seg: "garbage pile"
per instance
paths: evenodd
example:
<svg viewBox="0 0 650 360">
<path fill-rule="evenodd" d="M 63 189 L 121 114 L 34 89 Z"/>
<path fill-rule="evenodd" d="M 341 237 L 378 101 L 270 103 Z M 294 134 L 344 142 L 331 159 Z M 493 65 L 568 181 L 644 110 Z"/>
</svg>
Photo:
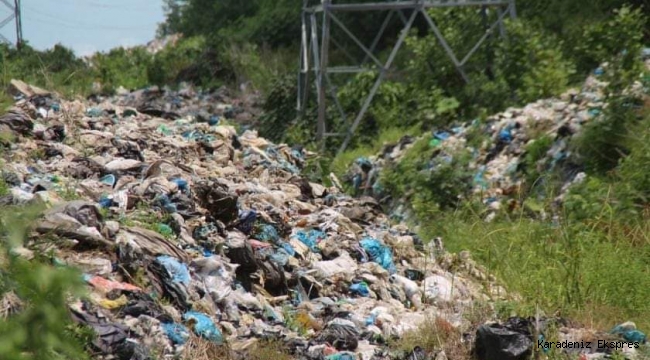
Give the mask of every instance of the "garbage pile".
<svg viewBox="0 0 650 360">
<path fill-rule="evenodd" d="M 242 358 L 266 341 L 277 341 L 297 359 L 378 359 L 405 358 L 391 353 L 386 344 L 436 317 L 458 328 L 467 327 L 466 311 L 476 303 L 505 297 L 505 291 L 464 253 L 453 255 L 445 252 L 441 241 L 425 242 L 403 225 L 392 225 L 373 198 L 354 199 L 338 190 L 307 181 L 299 174 L 308 154 L 303 148 L 272 144 L 252 131 L 239 132 L 232 126 L 189 114 L 211 100 L 189 93 L 179 104 L 170 105 L 170 93 L 154 97 L 160 112 L 124 105 L 150 95 L 147 91 L 97 103 L 62 100 L 47 92 L 16 81 L 17 102 L 0 120 L 3 146 L 2 177 L 10 192 L 0 200 L 5 206 L 34 205 L 46 208 L 24 248 L 13 251 L 27 258 L 46 253 L 55 265 L 79 268 L 91 294 L 69 305 L 74 320 L 95 330 L 97 335 L 92 345 L 100 358 L 127 360 L 183 357 L 197 340 L 228 349 Z"/>
<path fill-rule="evenodd" d="M 186 119 L 191 117 L 196 121 L 203 122 L 213 125 L 228 123 L 232 123 L 244 129 L 252 128 L 257 125 L 256 121 L 261 111 L 261 98 L 259 94 L 249 92 L 235 97 L 230 90 L 225 87 L 212 91 L 200 90 L 189 84 L 180 84 L 178 91 L 166 87 L 162 88 L 156 86 L 132 91 L 122 88 L 117 89 L 115 96 L 109 97 L 98 95 L 93 95 L 89 98 L 94 106 L 88 111 L 95 112 L 104 109 L 111 111 L 111 105 L 119 106 L 130 112 L 134 110 L 139 113 L 170 120 Z"/>
<path fill-rule="evenodd" d="M 533 167 L 541 176 L 559 168 L 566 186 L 555 200 L 560 203 L 570 185 L 584 180 L 585 175 L 576 164 L 574 156 L 569 146 L 571 139 L 579 135 L 586 124 L 599 118 L 605 104 L 603 92 L 605 84 L 596 76 L 591 76 L 580 91 L 574 89 L 567 92 L 559 98 L 540 100 L 520 108 L 513 108 L 489 117 L 483 122 L 477 120 L 448 129 L 437 129 L 421 138 L 405 137 L 398 143 L 385 146 L 381 153 L 370 158 L 358 158 L 346 175 L 347 183 L 356 190 L 357 195 L 372 196 L 384 203 L 388 203 L 398 218 L 409 218 L 408 199 L 392 199 L 384 192 L 379 173 L 390 164 L 399 162 L 416 141 L 427 141 L 430 148 L 435 149 L 429 168 L 422 171 L 436 171 L 440 164 L 447 164 L 462 151 L 470 152 L 472 158 L 469 164 L 462 164 L 473 171 L 472 193 L 481 199 L 486 209 L 486 220 L 491 220 L 500 211 L 520 206 L 520 191 L 526 184 L 526 166 Z M 532 144 L 544 138 L 550 142 L 543 155 L 535 164 L 526 164 L 526 155 Z M 482 139 L 480 144 L 467 141 L 470 137 Z M 535 181 L 544 181 L 542 176 Z M 462 197 L 469 194 L 456 194 Z"/>
</svg>

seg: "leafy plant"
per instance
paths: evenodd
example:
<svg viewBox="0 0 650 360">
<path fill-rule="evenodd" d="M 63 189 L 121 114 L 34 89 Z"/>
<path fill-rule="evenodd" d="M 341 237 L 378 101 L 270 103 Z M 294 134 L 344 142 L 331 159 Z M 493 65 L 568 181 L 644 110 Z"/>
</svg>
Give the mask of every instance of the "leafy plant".
<svg viewBox="0 0 650 360">
<path fill-rule="evenodd" d="M 87 359 L 82 346 L 74 337 L 67 336 L 70 322 L 66 304 L 69 295 L 81 295 L 82 283 L 81 276 L 77 271 L 66 268 L 55 268 L 37 261 L 27 261 L 10 253 L 13 247 L 22 245 L 30 222 L 40 213 L 39 209 L 33 208 L 0 209 L 1 235 L 3 241 L 0 247 L 0 299 L 13 295 L 22 306 L 14 312 L 10 313 L 0 324 L 0 352 L 5 358 L 18 360 L 25 359 L 61 360 L 66 359 Z"/>
</svg>

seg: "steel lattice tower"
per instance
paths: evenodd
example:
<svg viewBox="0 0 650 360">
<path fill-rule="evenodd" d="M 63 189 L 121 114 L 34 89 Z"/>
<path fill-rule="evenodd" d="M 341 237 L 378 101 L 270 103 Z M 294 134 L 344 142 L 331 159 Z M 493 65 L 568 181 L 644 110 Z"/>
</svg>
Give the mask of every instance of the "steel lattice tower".
<svg viewBox="0 0 650 360">
<path fill-rule="evenodd" d="M 15 44 L 17 48 L 20 48 L 23 42 L 22 25 L 21 4 L 21 0 L 14 0 L 13 4 L 8 0 L 0 0 L 9 10 L 11 12 L 4 20 L 0 21 L 0 30 L 6 26 L 10 23 L 15 20 L 16 34 L 16 40 Z M 8 44 L 14 43 L 6 37 L 0 34 L 0 41 L 4 42 Z"/>
<path fill-rule="evenodd" d="M 345 151 L 356 130 L 370 106 L 380 86 L 385 78 L 414 23 L 415 18 L 419 15 L 423 16 L 430 29 L 465 82 L 471 81 L 464 68 L 472 56 L 498 27 L 502 38 L 505 38 L 504 17 L 516 18 L 515 0 L 390 0 L 341 4 L 336 0 L 317 0 L 303 0 L 300 61 L 300 71 L 298 85 L 297 108 L 302 113 L 306 106 L 310 89 L 310 73 L 314 74 L 317 94 L 318 110 L 317 139 L 323 143 L 326 138 L 332 136 L 344 136 L 345 138 L 339 152 Z M 497 20 L 491 24 L 470 51 L 464 57 L 459 58 L 444 37 L 437 25 L 426 10 L 432 8 L 455 7 L 470 7 L 480 7 L 485 19 L 486 8 L 495 8 L 497 12 Z M 364 65 L 371 61 L 380 73 L 351 125 L 341 106 L 329 75 L 346 73 L 353 74 L 368 70 Z M 336 15 L 342 13 L 387 12 L 387 16 L 368 48 Z M 329 61 L 330 42 L 345 51 L 331 32 L 333 24 L 345 33 L 365 55 L 361 61 L 348 57 L 357 63 L 348 66 L 330 66 Z M 384 36 L 390 22 L 394 16 L 400 17 L 403 27 L 385 62 L 380 61 L 374 52 Z M 346 133 L 328 133 L 326 123 L 326 104 L 328 93 L 334 102 L 347 129 Z"/>
</svg>

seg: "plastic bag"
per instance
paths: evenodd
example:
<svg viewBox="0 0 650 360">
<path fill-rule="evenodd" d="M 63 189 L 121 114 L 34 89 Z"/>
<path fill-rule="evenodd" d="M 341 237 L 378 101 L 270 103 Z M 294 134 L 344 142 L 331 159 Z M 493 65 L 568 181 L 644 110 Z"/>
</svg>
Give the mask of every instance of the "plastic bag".
<svg viewBox="0 0 650 360">
<path fill-rule="evenodd" d="M 176 259 L 170 256 L 163 255 L 158 257 L 157 256 L 157 261 L 169 272 L 172 277 L 172 280 L 176 283 L 181 283 L 187 285 L 189 285 L 191 279 L 190 276 L 189 271 L 186 265 L 180 262 Z"/>
<path fill-rule="evenodd" d="M 140 291 L 142 291 L 139 287 L 126 283 L 122 283 L 105 279 L 101 277 L 97 276 L 84 275 L 84 280 L 95 288 L 102 292 L 107 293 L 114 290 Z"/>
<path fill-rule="evenodd" d="M 533 342 L 530 330 L 530 322 L 521 318 L 511 318 L 504 324 L 495 324 L 483 325 L 478 328 L 476 338 L 476 354 L 479 360 L 520 360 L 529 359 L 532 353 Z"/>
<path fill-rule="evenodd" d="M 252 210 L 248 210 L 242 212 L 239 216 L 239 223 L 236 227 L 245 234 L 249 234 L 253 229 L 254 224 L 257 219 L 257 213 Z"/>
<path fill-rule="evenodd" d="M 198 335 L 204 338 L 217 344 L 223 344 L 223 336 L 220 330 L 216 327 L 214 323 L 210 317 L 202 313 L 191 311 L 183 314 L 183 320 L 194 323 L 193 328 L 194 332 Z"/>
<path fill-rule="evenodd" d="M 392 251 L 386 246 L 380 243 L 378 240 L 371 237 L 364 237 L 360 242 L 361 246 L 369 256 L 373 262 L 380 264 L 383 268 L 389 271 L 389 273 L 393 274 L 396 272 L 396 268 L 394 264 L 393 259 Z"/>
<path fill-rule="evenodd" d="M 365 282 L 359 282 L 361 283 L 356 283 L 351 285 L 349 289 L 352 294 L 358 295 L 364 297 L 368 297 L 370 294 L 368 286 Z"/>
<path fill-rule="evenodd" d="M 255 237 L 259 240 L 267 242 L 276 243 L 279 239 L 280 238 L 278 233 L 275 227 L 269 224 L 265 224 L 260 227 L 260 228 L 258 232 Z"/>
<path fill-rule="evenodd" d="M 334 346 L 338 350 L 347 350 L 354 351 L 358 346 L 358 342 L 360 335 L 359 331 L 354 323 L 351 321 L 339 318 L 336 318 L 328 323 L 327 326 L 321 334 L 320 340 L 328 343 Z"/>
<path fill-rule="evenodd" d="M 627 322 L 616 326 L 610 331 L 610 333 L 622 336 L 625 341 L 632 342 L 638 342 L 641 344 L 646 344 L 646 335 L 642 332 L 636 329 L 636 325 L 631 322 Z"/>
<path fill-rule="evenodd" d="M 307 246 L 314 252 L 318 252 L 318 248 L 317 246 L 322 240 L 326 239 L 327 235 L 321 231 L 312 229 L 307 232 L 303 231 L 299 231 L 296 235 L 299 241 L 300 241 Z"/>
<path fill-rule="evenodd" d="M 173 343 L 178 345 L 182 345 L 186 343 L 190 336 L 188 329 L 184 325 L 173 323 L 164 323 L 160 325 L 165 332 L 167 336 Z"/>
</svg>

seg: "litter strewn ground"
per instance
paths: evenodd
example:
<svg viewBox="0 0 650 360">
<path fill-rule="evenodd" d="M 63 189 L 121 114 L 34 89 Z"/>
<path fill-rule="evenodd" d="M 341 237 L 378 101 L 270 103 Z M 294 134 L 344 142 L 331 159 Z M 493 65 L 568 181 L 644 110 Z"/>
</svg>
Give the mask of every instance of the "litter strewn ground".
<svg viewBox="0 0 650 360">
<path fill-rule="evenodd" d="M 79 268 L 88 286 L 89 297 L 69 304 L 74 321 L 92 327 L 98 335 L 92 345 L 99 358 L 130 360 L 187 356 L 203 341 L 243 359 L 265 341 L 279 342 L 295 359 L 446 359 L 445 353 L 426 354 L 417 347 L 406 353 L 392 351 L 389 345 L 399 342 L 401 337 L 436 319 L 459 331 L 456 343 L 471 349 L 476 333 L 470 318 L 476 304 L 487 304 L 507 296 L 503 288 L 465 253 L 447 254 L 440 239 L 421 239 L 405 225 L 392 223 L 373 197 L 355 198 L 301 177 L 301 169 L 309 155 L 303 148 L 271 143 L 251 131 L 240 131 L 223 123 L 214 109 L 204 109 L 200 94 L 189 93 L 176 103 L 174 94 L 151 90 L 122 94 L 113 100 L 97 103 L 61 100 L 46 92 L 22 92 L 13 108 L 0 118 L 0 131 L 11 135 L 3 156 L 2 175 L 11 192 L 0 200 L 5 205 L 37 204 L 47 209 L 33 228 L 31 240 L 15 252 L 29 258 L 36 252 L 50 255 L 54 264 Z M 500 119 L 495 128 L 518 123 L 519 115 Z M 487 173 L 495 172 L 498 164 L 488 163 Z"/>
</svg>

